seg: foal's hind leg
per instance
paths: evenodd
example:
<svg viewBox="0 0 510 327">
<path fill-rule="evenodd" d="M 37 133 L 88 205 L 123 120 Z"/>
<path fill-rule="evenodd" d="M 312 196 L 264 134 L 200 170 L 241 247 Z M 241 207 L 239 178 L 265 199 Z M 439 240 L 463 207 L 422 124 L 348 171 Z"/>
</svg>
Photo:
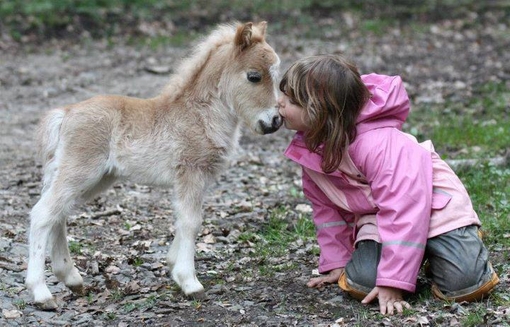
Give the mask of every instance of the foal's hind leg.
<svg viewBox="0 0 510 327">
<path fill-rule="evenodd" d="M 201 171 L 187 171 L 179 175 L 175 184 L 175 197 L 174 204 L 176 212 L 176 234 L 168 254 L 168 263 L 171 269 L 172 278 L 181 288 L 186 295 L 200 296 L 203 292 L 204 288 L 197 278 L 194 265 L 195 245 L 195 239 L 199 231 L 202 224 L 202 205 L 204 193 L 207 183 L 207 179 Z"/>
<path fill-rule="evenodd" d="M 81 293 L 83 288 L 83 279 L 74 265 L 70 256 L 66 236 L 66 217 L 73 206 L 77 201 L 81 201 L 84 194 L 92 195 L 91 190 L 96 190 L 103 171 L 99 168 L 88 171 L 80 170 L 68 166 L 59 173 L 54 179 L 50 181 L 51 185 L 46 190 L 39 201 L 31 211 L 31 221 L 29 243 L 29 259 L 26 282 L 28 288 L 32 291 L 35 304 L 42 309 L 47 310 L 56 309 L 57 305 L 45 283 L 44 279 L 45 257 L 46 247 L 49 242 L 51 250 L 52 267 L 56 277 L 74 292 Z"/>
<path fill-rule="evenodd" d="M 50 244 L 51 249 L 50 254 L 53 272 L 59 281 L 63 282 L 72 292 L 79 295 L 83 295 L 83 279 L 79 273 L 78 269 L 74 265 L 73 261 L 70 256 L 66 234 L 66 223 L 64 218 L 53 226 L 50 238 L 54 244 Z"/>
<path fill-rule="evenodd" d="M 72 292 L 78 295 L 82 295 L 84 290 L 83 287 L 83 279 L 70 256 L 67 239 L 66 224 L 65 218 L 54 224 L 50 236 L 50 240 L 52 241 L 50 254 L 52 267 L 53 272 L 59 281 L 63 282 Z M 116 178 L 111 175 L 106 175 L 100 177 L 101 168 L 93 173 L 85 174 L 79 176 L 75 176 L 75 180 L 83 179 L 79 193 L 84 193 L 80 195 L 79 202 L 84 202 L 98 193 L 112 185 Z M 77 186 L 74 182 L 75 185 L 70 185 L 66 193 L 73 194 L 72 190 L 78 190 Z"/>
<path fill-rule="evenodd" d="M 33 295 L 35 304 L 43 310 L 52 310 L 58 307 L 50 292 L 44 279 L 46 248 L 49 239 L 53 229 L 64 221 L 65 225 L 65 215 L 64 208 L 69 204 L 65 203 L 59 203 L 54 199 L 52 188 L 50 188 L 35 205 L 30 214 L 31 220 L 29 238 L 29 258 L 26 281 L 26 285 L 31 291 Z"/>
</svg>

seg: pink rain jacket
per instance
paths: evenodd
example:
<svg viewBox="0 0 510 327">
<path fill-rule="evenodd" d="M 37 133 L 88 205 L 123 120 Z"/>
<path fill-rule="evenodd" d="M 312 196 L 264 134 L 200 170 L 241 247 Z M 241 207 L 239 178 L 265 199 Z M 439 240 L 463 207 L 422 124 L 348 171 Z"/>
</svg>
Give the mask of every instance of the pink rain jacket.
<svg viewBox="0 0 510 327">
<path fill-rule="evenodd" d="M 423 259 L 427 239 L 464 226 L 480 223 L 464 186 L 456 175 L 434 150 L 431 142 L 418 143 L 414 137 L 401 131 L 402 124 L 406 119 L 410 110 L 409 99 L 400 77 L 370 74 L 361 76 L 372 95 L 357 120 L 357 137 L 349 147 L 338 170 L 326 175 L 321 169 L 321 156 L 306 149 L 302 133 L 298 132 L 285 152 L 286 156 L 302 166 L 303 191 L 313 205 L 313 216 L 320 248 L 319 272 L 324 273 L 336 268 L 344 267 L 350 259 L 356 242 L 367 238 L 382 243 L 382 254 L 378 267 L 376 285 L 392 287 L 414 292 L 418 273 Z"/>
</svg>

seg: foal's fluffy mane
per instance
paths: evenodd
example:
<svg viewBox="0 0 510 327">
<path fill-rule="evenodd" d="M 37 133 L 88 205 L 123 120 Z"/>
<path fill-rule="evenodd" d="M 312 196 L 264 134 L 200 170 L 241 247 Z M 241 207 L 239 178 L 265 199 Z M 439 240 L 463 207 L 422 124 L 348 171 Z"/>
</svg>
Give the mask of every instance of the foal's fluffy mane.
<svg viewBox="0 0 510 327">
<path fill-rule="evenodd" d="M 219 46 L 229 42 L 233 42 L 238 24 L 238 22 L 232 22 L 234 23 L 220 25 L 207 36 L 203 38 L 194 48 L 191 54 L 187 58 L 183 59 L 177 68 L 176 72 L 171 77 L 163 92 L 169 96 L 169 101 L 173 101 L 181 95 L 187 85 L 193 81 L 197 74 L 201 71 L 203 66 L 207 61 L 213 51 L 219 47 Z"/>
</svg>

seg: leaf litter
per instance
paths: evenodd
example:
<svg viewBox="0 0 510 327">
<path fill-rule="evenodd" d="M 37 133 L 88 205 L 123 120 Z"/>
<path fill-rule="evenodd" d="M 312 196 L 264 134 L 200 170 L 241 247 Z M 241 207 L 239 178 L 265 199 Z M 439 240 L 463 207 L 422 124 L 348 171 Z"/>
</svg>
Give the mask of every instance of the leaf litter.
<svg viewBox="0 0 510 327">
<path fill-rule="evenodd" d="M 272 211 L 284 208 L 288 233 L 297 218 L 309 215 L 311 208 L 300 194 L 299 169 L 281 155 L 293 134 L 284 130 L 262 138 L 245 133 L 241 141 L 242 148 L 227 172 L 221 176 L 208 193 L 204 206 L 204 224 L 197 241 L 197 273 L 206 288 L 204 299 L 187 299 L 171 280 L 166 262 L 166 252 L 174 234 L 170 190 L 158 189 L 129 183 L 117 185 L 78 210 L 67 222 L 73 260 L 85 276 L 86 294 L 78 297 L 69 291 L 48 270 L 46 277 L 60 308 L 55 312 L 40 312 L 31 307 L 31 299 L 23 284 L 26 265 L 26 238 L 28 212 L 38 199 L 42 168 L 35 160 L 32 137 L 34 128 L 43 110 L 105 92 L 149 97 L 165 84 L 175 60 L 183 56 L 187 50 L 179 48 L 135 49 L 121 42 L 111 49 L 103 41 L 94 41 L 87 49 L 78 44 L 65 45 L 52 51 L 8 52 L 0 63 L 0 79 L 3 89 L 0 104 L 7 114 L 0 116 L 2 135 L 0 186 L 0 324 L 10 326 L 270 326 L 356 326 L 360 324 L 386 326 L 461 326 L 464 320 L 481 307 L 466 303 L 446 305 L 427 295 L 428 284 L 420 279 L 418 295 L 411 299 L 414 309 L 404 316 L 381 317 L 376 306 L 364 306 L 346 296 L 334 284 L 316 291 L 305 287 L 317 264 L 316 245 L 309 239 L 292 240 L 282 254 L 263 237 Z M 298 57 L 319 52 L 343 52 L 355 58 L 361 70 L 404 75 L 412 101 L 427 103 L 440 103 L 446 99 L 468 99 L 474 86 L 497 80 L 507 80 L 510 75 L 508 44 L 508 25 L 490 11 L 482 24 L 441 21 L 430 28 L 431 33 L 412 34 L 412 26 L 397 26 L 387 35 L 367 35 L 361 38 L 357 29 L 338 30 L 324 40 L 308 40 L 290 35 L 271 35 L 270 42 L 280 54 L 283 70 Z M 508 326 L 510 309 L 496 305 L 489 299 L 484 304 L 482 319 L 485 326 Z M 508 261 L 495 262 L 502 273 L 497 295 L 508 303 L 510 281 Z M 506 253 L 509 249 L 501 248 L 496 253 Z"/>
</svg>

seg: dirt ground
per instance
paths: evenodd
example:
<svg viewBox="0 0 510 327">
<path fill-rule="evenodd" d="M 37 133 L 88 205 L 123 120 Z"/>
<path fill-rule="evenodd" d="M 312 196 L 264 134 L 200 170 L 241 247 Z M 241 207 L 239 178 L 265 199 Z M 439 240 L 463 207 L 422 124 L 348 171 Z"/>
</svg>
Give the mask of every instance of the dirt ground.
<svg viewBox="0 0 510 327">
<path fill-rule="evenodd" d="M 167 82 L 170 69 L 190 48 L 166 47 L 156 50 L 147 47 L 131 46 L 120 40 L 112 46 L 111 42 L 85 39 L 70 43 L 48 42 L 39 47 L 14 46 L 7 41 L 0 42 L 0 133 L 0 290 L 0 326 L 329 326 L 381 325 L 386 326 L 460 326 L 461 318 L 472 308 L 469 304 L 446 305 L 427 296 L 425 283 L 414 299 L 417 311 L 409 316 L 380 318 L 375 305 L 364 307 L 332 286 L 322 290 L 308 289 L 305 285 L 317 263 L 317 258 L 310 249 L 314 244 L 299 242 L 291 247 L 283 261 L 294 264 L 295 270 L 264 275 L 259 272 L 258 263 L 249 256 L 254 247 L 237 237 L 244 232 L 259 233 L 271 210 L 280 206 L 288 207 L 288 221 L 295 219 L 306 200 L 290 195 L 300 182 L 300 170 L 281 155 L 293 134 L 285 130 L 266 136 L 243 135 L 238 156 L 209 192 L 204 207 L 205 219 L 204 228 L 197 240 L 198 248 L 197 273 L 206 288 L 206 299 L 199 301 L 186 299 L 171 280 L 165 262 L 166 250 L 173 237 L 171 191 L 127 183 L 119 184 L 77 211 L 68 221 L 69 238 L 73 246 L 73 256 L 80 271 L 86 273 L 85 282 L 91 295 L 83 297 L 74 296 L 48 272 L 48 283 L 60 306 L 56 312 L 44 312 L 33 309 L 30 297 L 23 284 L 26 270 L 28 213 L 39 197 L 41 172 L 33 140 L 36 125 L 43 112 L 54 107 L 82 100 L 101 93 L 148 97 L 155 95 Z M 282 70 L 299 57 L 319 53 L 343 52 L 357 62 L 362 72 L 374 72 L 402 75 L 413 103 L 441 103 L 446 99 L 464 101 L 470 97 L 474 88 L 489 81 L 510 81 L 510 31 L 508 22 L 491 12 L 482 16 L 474 14 L 464 20 L 442 21 L 428 26 L 426 31 L 416 31 L 409 25 L 393 26 L 389 33 L 362 35 L 357 28 L 358 21 L 347 15 L 341 18 L 352 21 L 349 28 L 333 30 L 322 38 L 310 40 L 294 35 L 270 35 L 269 40 L 282 59 Z M 504 320 L 510 316 L 509 308 L 494 307 L 488 301 L 487 326 L 508 326 Z M 509 288 L 509 278 L 506 274 L 498 288 L 502 290 Z M 328 28 L 335 21 L 317 22 Z"/>
</svg>

